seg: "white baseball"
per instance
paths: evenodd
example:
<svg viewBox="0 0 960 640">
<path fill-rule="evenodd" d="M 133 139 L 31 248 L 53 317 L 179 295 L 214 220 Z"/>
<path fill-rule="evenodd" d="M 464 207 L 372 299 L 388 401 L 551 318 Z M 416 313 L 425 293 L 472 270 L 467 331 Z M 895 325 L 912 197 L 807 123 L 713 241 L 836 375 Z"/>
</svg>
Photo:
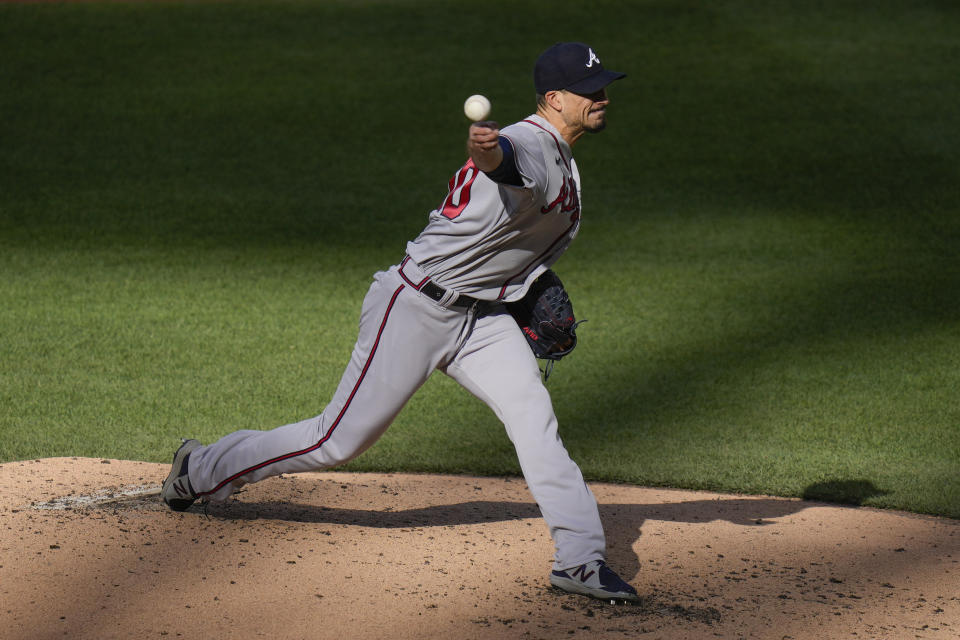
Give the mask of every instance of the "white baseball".
<svg viewBox="0 0 960 640">
<path fill-rule="evenodd" d="M 469 97 L 464 104 L 464 113 L 471 121 L 481 121 L 487 119 L 491 110 L 491 103 L 484 95 L 477 94 Z"/>
</svg>

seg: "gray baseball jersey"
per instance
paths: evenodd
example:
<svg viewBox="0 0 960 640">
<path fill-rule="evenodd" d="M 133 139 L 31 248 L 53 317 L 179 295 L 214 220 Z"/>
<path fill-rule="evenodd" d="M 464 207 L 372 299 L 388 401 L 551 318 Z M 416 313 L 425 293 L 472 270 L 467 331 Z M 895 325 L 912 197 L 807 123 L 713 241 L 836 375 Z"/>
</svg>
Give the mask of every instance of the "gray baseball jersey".
<svg viewBox="0 0 960 640">
<path fill-rule="evenodd" d="M 503 129 L 500 135 L 511 142 L 517 167 L 523 181 L 523 186 L 499 185 L 477 169 L 472 160 L 467 162 L 450 181 L 448 194 L 440 206 L 431 212 L 428 224 L 421 234 L 407 245 L 407 253 L 439 285 L 479 299 L 513 301 L 523 296 L 532 281 L 557 260 L 578 232 L 580 221 L 579 174 L 569 146 L 552 125 L 538 115 L 532 115 L 524 120 Z"/>
</svg>

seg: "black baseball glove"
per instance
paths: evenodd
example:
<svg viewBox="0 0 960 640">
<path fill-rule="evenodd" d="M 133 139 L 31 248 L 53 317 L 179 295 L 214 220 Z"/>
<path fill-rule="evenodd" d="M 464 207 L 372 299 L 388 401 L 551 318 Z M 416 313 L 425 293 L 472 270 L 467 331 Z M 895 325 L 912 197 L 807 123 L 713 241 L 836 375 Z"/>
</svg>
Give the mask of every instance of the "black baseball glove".
<svg viewBox="0 0 960 640">
<path fill-rule="evenodd" d="M 570 353 L 577 345 L 576 327 L 584 321 L 576 322 L 571 301 L 559 277 L 550 269 L 539 276 L 521 300 L 506 304 L 507 309 L 519 325 L 530 347 L 537 358 L 548 360 L 544 378 L 548 377 L 554 363 Z"/>
</svg>

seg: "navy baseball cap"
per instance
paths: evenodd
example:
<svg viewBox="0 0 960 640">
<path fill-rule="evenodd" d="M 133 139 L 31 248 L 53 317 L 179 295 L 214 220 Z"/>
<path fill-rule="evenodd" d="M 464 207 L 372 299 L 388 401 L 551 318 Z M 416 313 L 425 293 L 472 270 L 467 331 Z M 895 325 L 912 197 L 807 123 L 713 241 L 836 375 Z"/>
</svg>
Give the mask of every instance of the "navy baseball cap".
<svg viewBox="0 0 960 640">
<path fill-rule="evenodd" d="M 591 47 L 583 43 L 575 42 L 565 42 L 555 44 L 542 53 L 536 62 L 534 70 L 534 83 L 537 94 L 544 95 L 549 91 L 566 90 L 581 94 L 590 94 L 602 89 L 615 80 L 625 77 L 626 74 L 604 69 L 599 58 Z"/>
</svg>

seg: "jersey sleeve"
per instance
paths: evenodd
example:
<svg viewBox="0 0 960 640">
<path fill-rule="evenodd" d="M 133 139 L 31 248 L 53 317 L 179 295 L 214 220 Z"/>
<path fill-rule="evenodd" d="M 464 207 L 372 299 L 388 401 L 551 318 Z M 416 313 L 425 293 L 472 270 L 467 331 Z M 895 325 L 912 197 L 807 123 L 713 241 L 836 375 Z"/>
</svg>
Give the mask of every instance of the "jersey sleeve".
<svg viewBox="0 0 960 640">
<path fill-rule="evenodd" d="M 500 136 L 498 142 L 503 154 L 501 163 L 498 167 L 491 171 L 483 171 L 492 180 L 500 184 L 523 187 L 523 180 L 517 168 L 514 156 L 513 148 L 508 138 L 504 136 Z"/>
<path fill-rule="evenodd" d="M 515 164 L 522 179 L 522 184 L 521 188 L 533 191 L 539 194 L 545 191 L 548 180 L 548 173 L 545 165 L 543 149 L 537 134 L 532 128 L 521 123 L 517 123 L 502 130 L 501 135 L 509 140 L 513 148 Z"/>
</svg>

